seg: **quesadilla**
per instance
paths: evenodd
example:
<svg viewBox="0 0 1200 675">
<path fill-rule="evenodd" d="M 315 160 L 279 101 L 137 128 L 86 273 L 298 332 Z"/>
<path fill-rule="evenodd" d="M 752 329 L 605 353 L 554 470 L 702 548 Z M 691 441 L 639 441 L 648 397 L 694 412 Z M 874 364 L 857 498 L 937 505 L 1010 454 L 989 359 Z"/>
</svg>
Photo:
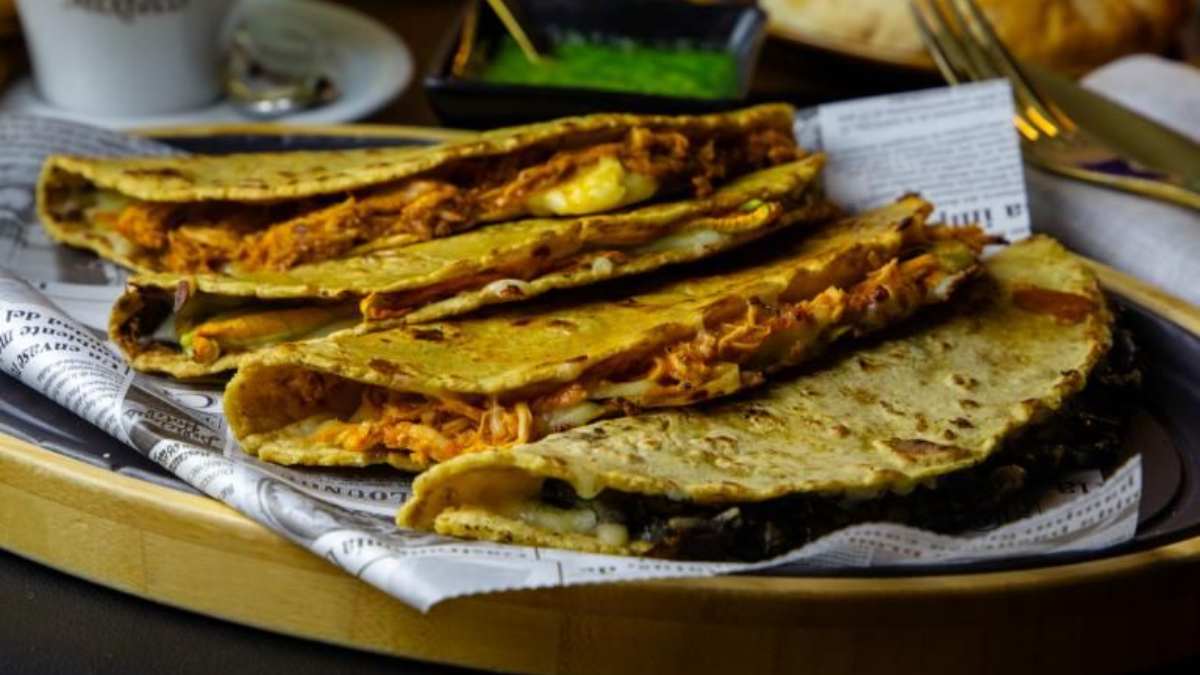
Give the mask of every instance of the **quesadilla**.
<svg viewBox="0 0 1200 675">
<path fill-rule="evenodd" d="M 47 158 L 38 189 L 39 214 L 49 234 L 59 241 L 89 249 L 138 271 L 221 272 L 232 270 L 278 270 L 451 235 L 483 224 L 533 216 L 570 216 L 605 212 L 657 197 L 676 195 L 708 196 L 720 181 L 800 157 L 792 134 L 793 109 L 785 105 L 766 105 L 728 113 L 694 116 L 593 115 L 487 132 L 468 140 L 424 149 L 396 148 L 197 157 L 91 158 L 59 155 Z"/>
<path fill-rule="evenodd" d="M 1111 317 L 1096 281 L 1084 265 L 1049 238 L 1036 238 L 1011 246 L 987 261 L 987 274 L 937 316 L 912 322 L 901 333 L 843 353 L 795 378 L 734 401 L 603 421 L 503 451 L 492 450 L 455 457 L 421 475 L 397 519 L 401 526 L 461 537 L 607 553 L 712 559 L 760 559 L 786 552 L 824 533 L 853 522 L 891 520 L 951 531 L 980 522 L 971 514 L 1003 508 L 1009 496 L 1036 482 L 1052 480 L 1074 446 L 1094 455 L 1119 443 L 1114 423 L 1082 403 L 1099 388 L 1117 384 L 1096 371 L 1112 342 Z"/>
<path fill-rule="evenodd" d="M 740 252 L 744 264 L 702 276 L 654 283 L 641 291 L 520 311 L 513 310 L 452 322 L 436 322 L 372 332 L 344 332 L 324 339 L 282 345 L 246 358 L 226 391 L 225 406 L 231 428 L 245 450 L 265 460 L 288 464 L 355 465 L 386 463 L 416 470 L 463 453 L 527 442 L 551 432 L 642 409 L 689 405 L 758 385 L 769 373 L 808 358 L 842 334 L 860 334 L 908 316 L 923 305 L 940 302 L 977 269 L 977 255 L 986 239 L 977 228 L 935 228 L 924 223 L 933 206 L 913 196 L 890 206 L 826 226 L 806 236 Z"/>
<path fill-rule="evenodd" d="M 515 221 L 396 249 L 372 252 L 353 258 L 302 265 L 289 270 L 200 275 L 148 274 L 133 278 L 113 309 L 109 332 L 134 367 L 189 378 L 231 369 L 252 352 L 281 342 L 322 336 L 366 321 L 374 325 L 425 322 L 461 314 L 489 305 L 525 300 L 555 289 L 576 287 L 706 257 L 784 228 L 812 225 L 833 218 L 836 209 L 823 199 L 817 178 L 824 159 L 820 154 L 741 177 L 703 199 L 645 206 L 634 210 L 596 216 Z"/>
</svg>

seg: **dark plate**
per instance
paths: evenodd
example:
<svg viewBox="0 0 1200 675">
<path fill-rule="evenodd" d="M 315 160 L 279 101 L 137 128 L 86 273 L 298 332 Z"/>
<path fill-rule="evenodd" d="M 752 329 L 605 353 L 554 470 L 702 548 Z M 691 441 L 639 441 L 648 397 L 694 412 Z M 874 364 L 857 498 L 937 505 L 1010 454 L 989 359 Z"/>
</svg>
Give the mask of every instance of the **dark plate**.
<svg viewBox="0 0 1200 675">
<path fill-rule="evenodd" d="M 495 84 L 455 76 L 451 68 L 462 30 L 463 15 L 456 21 L 437 52 L 424 81 L 426 94 L 439 119 L 450 126 L 478 128 L 535 121 L 577 114 L 610 111 L 683 114 L 726 110 L 744 105 L 765 33 L 765 14 L 752 5 L 705 5 L 663 0 L 606 0 L 597 3 L 584 0 L 519 0 L 519 5 L 535 40 L 551 29 L 612 38 L 627 37 L 646 44 L 669 44 L 682 39 L 696 45 L 725 51 L 735 58 L 738 69 L 738 93 L 732 98 L 709 99 L 639 94 L 596 89 Z M 486 51 L 505 30 L 495 14 L 485 6 L 479 12 L 477 44 Z"/>
<path fill-rule="evenodd" d="M 1131 542 L 1102 551 L 1055 554 L 958 565 L 848 571 L 848 575 L 880 576 L 889 574 L 960 573 L 1027 568 L 1102 558 L 1164 545 L 1200 534 L 1200 414 L 1200 338 L 1174 323 L 1117 295 L 1113 298 L 1122 309 L 1123 322 L 1134 334 L 1144 365 L 1144 385 L 1140 398 L 1128 402 L 1134 419 L 1125 438 L 1129 447 L 1141 452 L 1144 484 L 1138 532 Z M 7 375 L 0 377 L 0 430 L 76 459 L 134 477 L 192 491 L 165 470 Z M 393 138 L 341 136 L 239 134 L 213 137 L 165 137 L 159 139 L 192 152 L 222 153 L 252 151 L 277 151 L 422 144 L 427 141 L 403 136 Z"/>
</svg>

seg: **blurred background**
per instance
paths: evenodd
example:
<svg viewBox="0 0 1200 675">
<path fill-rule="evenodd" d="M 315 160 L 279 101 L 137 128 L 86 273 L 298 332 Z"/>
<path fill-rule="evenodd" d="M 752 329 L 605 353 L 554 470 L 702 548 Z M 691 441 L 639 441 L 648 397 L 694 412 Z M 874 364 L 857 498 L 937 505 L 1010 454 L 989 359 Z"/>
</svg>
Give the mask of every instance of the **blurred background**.
<svg viewBox="0 0 1200 675">
<path fill-rule="evenodd" d="M 763 0 L 759 3 L 671 2 L 667 0 L 498 0 L 491 2 L 440 0 L 252 0 L 231 4 L 213 57 L 221 88 L 218 99 L 167 110 L 148 110 L 152 96 L 113 90 L 156 81 L 141 71 L 159 64 L 147 55 L 161 48 L 147 42 L 168 33 L 169 12 L 109 11 L 121 3 L 0 1 L 0 110 L 55 115 L 113 127 L 153 126 L 268 119 L 299 122 L 349 122 L 479 127 L 605 109 L 679 112 L 732 107 L 748 101 L 787 100 L 801 105 L 938 85 L 942 81 L 922 47 L 905 0 Z M 1126 54 L 1148 52 L 1195 64 L 1196 16 L 1191 0 L 988 0 L 981 3 L 1004 40 L 1020 56 L 1077 77 Z M 69 70 L 77 80 L 58 85 L 80 95 L 79 70 L 130 72 L 123 82 L 103 86 L 124 105 L 116 114 L 85 99 L 67 100 L 53 90 Z M 525 27 L 529 45 L 511 35 L 511 23 Z M 526 59 L 526 45 L 542 57 L 539 63 Z M 36 17 L 34 9 L 53 4 L 56 10 Z M 196 0 L 166 6 L 209 6 Z"/>
</svg>

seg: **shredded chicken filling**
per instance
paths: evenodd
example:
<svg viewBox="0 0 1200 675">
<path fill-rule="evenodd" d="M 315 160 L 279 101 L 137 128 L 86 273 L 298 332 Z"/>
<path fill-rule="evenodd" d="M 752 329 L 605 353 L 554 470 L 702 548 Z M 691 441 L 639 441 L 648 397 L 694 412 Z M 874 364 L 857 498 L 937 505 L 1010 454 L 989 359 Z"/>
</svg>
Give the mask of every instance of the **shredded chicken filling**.
<svg viewBox="0 0 1200 675">
<path fill-rule="evenodd" d="M 215 362 L 220 356 L 267 346 L 287 341 L 319 337 L 356 325 L 360 318 L 356 303 L 321 304 L 271 307 L 267 309 L 237 309 L 212 315 L 196 321 L 191 320 L 187 313 L 176 316 L 172 326 L 176 341 L 187 356 L 196 362 L 206 364 Z"/>
<path fill-rule="evenodd" d="M 714 181 L 797 158 L 795 140 L 780 130 L 764 129 L 741 135 L 691 137 L 676 131 L 634 128 L 621 140 L 554 152 L 534 150 L 505 157 L 467 160 L 446 171 L 411 178 L 337 199 L 325 197 L 268 205 L 228 203 L 190 204 L 134 202 L 114 211 L 111 199 L 101 199 L 89 212 L 94 220 L 113 229 L 145 253 L 158 256 L 162 270 L 181 272 L 216 272 L 232 264 L 245 269 L 282 269 L 363 251 L 363 247 L 402 245 L 461 232 L 479 224 L 527 215 L 569 215 L 604 211 L 640 201 L 660 193 L 689 191 L 697 197 L 711 193 Z"/>
<path fill-rule="evenodd" d="M 506 299 L 524 298 L 523 282 L 550 273 L 566 273 L 587 268 L 598 271 L 610 270 L 625 263 L 641 249 L 594 248 L 563 257 L 548 256 L 540 259 L 519 258 L 470 275 L 403 292 L 374 294 L 361 301 L 356 309 L 355 303 L 267 306 L 256 303 L 248 306 L 217 307 L 218 311 L 206 311 L 186 305 L 173 320 L 173 335 L 153 335 L 155 339 L 178 343 L 185 354 L 197 363 L 213 363 L 220 355 L 292 340 L 327 334 L 333 330 L 349 327 L 364 318 L 374 321 L 400 317 L 418 307 L 447 298 L 461 292 L 483 289 Z M 752 200 L 738 210 L 706 217 L 695 222 L 701 227 L 651 240 L 656 251 L 715 245 L 730 236 L 719 231 L 736 225 L 737 221 L 763 218 L 762 210 L 767 210 L 767 218 L 774 219 L 788 207 L 779 204 Z M 143 338 L 135 329 L 131 339 L 137 341 Z M 195 304 L 209 305 L 216 301 L 210 298 Z"/>
<path fill-rule="evenodd" d="M 202 295 L 181 306 L 179 312 L 169 313 L 169 299 L 151 292 L 140 313 L 127 318 L 118 332 L 118 341 L 141 345 L 146 341 L 175 345 L 196 363 L 210 364 L 226 354 L 243 352 L 288 341 L 310 339 L 352 327 L 360 322 L 358 304 L 352 302 L 300 304 L 283 302 L 262 304 L 220 296 Z M 155 330 L 143 332 L 145 322 L 156 322 Z"/>
<path fill-rule="evenodd" d="M 554 273 L 564 274 L 589 268 L 600 273 L 610 272 L 618 266 L 639 255 L 692 248 L 702 248 L 721 243 L 736 235 L 726 234 L 726 230 L 736 230 L 738 224 L 748 221 L 772 222 L 785 211 L 798 206 L 798 200 L 767 203 L 757 200 L 751 200 L 738 209 L 697 219 L 682 231 L 644 241 L 640 239 L 624 246 L 613 242 L 599 242 L 574 252 L 564 251 L 565 255 L 524 256 L 475 273 L 407 291 L 376 293 L 368 297 L 362 305 L 363 315 L 369 320 L 375 321 L 400 317 L 424 305 L 446 299 L 462 292 L 483 289 L 496 282 L 493 293 L 506 298 L 517 299 L 524 296 L 521 283 L 503 283 L 507 280 L 523 282 Z"/>
<path fill-rule="evenodd" d="M 889 262 L 846 291 L 832 287 L 810 299 L 782 303 L 750 302 L 739 312 L 691 336 L 622 366 L 600 363 L 577 381 L 547 393 L 505 402 L 494 398 L 429 397 L 366 386 L 357 409 L 348 419 L 331 419 L 318 426 L 311 439 L 355 452 L 405 451 L 418 460 L 444 461 L 462 453 L 529 442 L 542 436 L 620 412 L 631 414 L 641 408 L 692 403 L 726 395 L 761 382 L 766 372 L 791 364 L 845 332 L 864 333 L 908 314 L 927 301 L 946 299 L 954 285 L 974 269 L 975 257 L 968 246 L 947 241 L 936 248 L 954 250 L 955 256 L 932 252 Z"/>
</svg>

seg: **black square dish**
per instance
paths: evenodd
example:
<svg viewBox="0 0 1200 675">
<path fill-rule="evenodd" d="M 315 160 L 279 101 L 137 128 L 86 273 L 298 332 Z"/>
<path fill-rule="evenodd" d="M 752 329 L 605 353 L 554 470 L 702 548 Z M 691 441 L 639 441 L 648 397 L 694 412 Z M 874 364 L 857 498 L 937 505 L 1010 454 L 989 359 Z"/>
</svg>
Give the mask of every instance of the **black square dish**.
<svg viewBox="0 0 1200 675">
<path fill-rule="evenodd" d="M 486 63 L 493 55 L 505 31 L 499 19 L 485 3 L 469 3 L 442 44 L 423 83 L 428 97 L 438 117 L 447 125 L 476 128 L 522 123 L 569 115 L 612 111 L 646 113 L 699 113 L 731 109 L 744 105 L 765 32 L 765 14 L 753 5 L 702 5 L 681 1 L 653 0 L 509 0 L 519 11 L 534 40 L 545 44 L 554 43 L 555 36 L 580 35 L 591 41 L 631 40 L 640 45 L 665 46 L 679 45 L 725 52 L 733 58 L 736 81 L 732 95 L 712 98 L 635 93 L 593 88 L 504 84 L 481 81 L 469 67 L 460 78 L 454 73 L 468 13 L 476 10 L 478 19 L 470 63 Z"/>
</svg>

